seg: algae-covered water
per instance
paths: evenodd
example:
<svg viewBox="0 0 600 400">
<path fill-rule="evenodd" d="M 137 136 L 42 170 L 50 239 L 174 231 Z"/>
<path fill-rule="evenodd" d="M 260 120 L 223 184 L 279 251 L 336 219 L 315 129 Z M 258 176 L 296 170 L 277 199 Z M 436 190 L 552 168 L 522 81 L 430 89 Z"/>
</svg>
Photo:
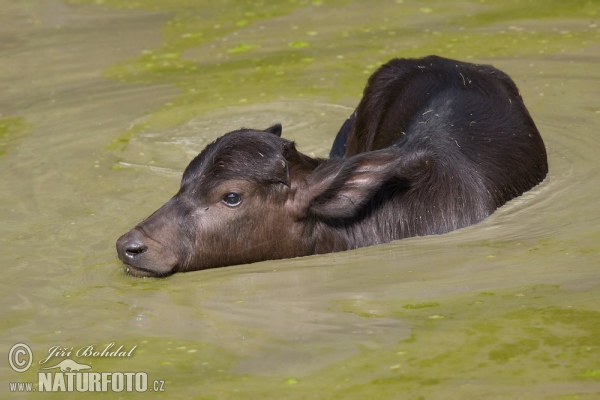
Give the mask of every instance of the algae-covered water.
<svg viewBox="0 0 600 400">
<path fill-rule="evenodd" d="M 209 399 L 600 399 L 600 187 L 600 2 L 596 0 L 413 1 L 289 0 L 284 1 L 120 0 L 0 0 L 0 264 L 3 274 L 0 296 L 0 398 L 65 398 L 65 392 L 39 394 L 38 373 L 60 374 L 60 369 L 43 370 L 67 358 L 91 367 L 90 372 L 147 372 L 150 392 L 105 392 L 104 397 L 135 398 L 145 396 Z M 241 126 L 263 128 L 281 121 L 284 136 L 295 140 L 302 152 L 325 157 L 341 123 L 357 104 L 368 76 L 382 63 L 394 57 L 416 57 L 430 54 L 495 65 L 514 78 L 546 143 L 551 174 L 540 186 L 506 205 L 482 223 L 444 235 L 409 239 L 355 251 L 180 274 L 161 280 L 126 276 L 113 246 L 116 239 L 176 193 L 181 173 L 193 156 L 216 137 Z M 31 367 L 20 374 L 9 365 L 29 360 L 27 353 L 10 352 L 16 343 L 26 344 L 32 351 Z M 112 344 L 112 351 L 123 345 L 122 358 L 75 353 L 92 345 L 99 352 Z M 11 383 L 33 383 L 29 394 Z"/>
</svg>

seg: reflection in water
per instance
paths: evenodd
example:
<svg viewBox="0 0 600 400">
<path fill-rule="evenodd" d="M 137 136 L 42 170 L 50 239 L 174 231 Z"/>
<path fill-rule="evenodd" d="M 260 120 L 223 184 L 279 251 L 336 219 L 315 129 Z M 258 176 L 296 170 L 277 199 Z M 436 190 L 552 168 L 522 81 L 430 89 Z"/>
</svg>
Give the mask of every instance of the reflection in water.
<svg viewBox="0 0 600 400">
<path fill-rule="evenodd" d="M 332 393 L 342 398 L 494 398 L 542 398 L 565 395 L 591 399 L 599 393 L 600 310 L 597 303 L 600 227 L 597 150 L 600 111 L 597 107 L 599 33 L 589 6 L 566 5 L 556 12 L 570 19 L 536 21 L 531 9 L 501 5 L 473 11 L 472 4 L 385 2 L 295 3 L 262 15 L 239 4 L 224 11 L 234 22 L 210 20 L 217 17 L 196 12 L 188 2 L 135 2 L 145 9 L 109 8 L 120 1 L 107 1 L 107 6 L 54 2 L 0 2 L 6 12 L 0 16 L 0 74 L 0 128 L 6 152 L 0 151 L 0 261 L 3 268 L 1 346 L 5 350 L 17 342 L 29 343 L 37 359 L 52 346 L 79 347 L 91 344 L 138 345 L 135 356 L 126 360 L 87 359 L 94 371 L 143 370 L 155 379 L 166 379 L 170 395 L 183 397 L 326 398 Z M 295 140 L 301 152 L 324 157 L 339 126 L 355 106 L 368 75 L 380 63 L 396 55 L 424 55 L 423 51 L 493 64 L 509 73 L 519 86 L 549 150 L 550 175 L 542 184 L 506 205 L 481 223 L 444 235 L 409 239 L 354 251 L 181 274 L 162 280 L 132 278 L 124 274 L 113 247 L 117 237 L 176 194 L 182 169 L 210 140 L 239 127 L 264 128 L 281 121 L 284 137 Z M 18 379 L 7 366 L 1 373 L 6 382 Z M 36 367 L 18 377 L 35 382 Z"/>
</svg>

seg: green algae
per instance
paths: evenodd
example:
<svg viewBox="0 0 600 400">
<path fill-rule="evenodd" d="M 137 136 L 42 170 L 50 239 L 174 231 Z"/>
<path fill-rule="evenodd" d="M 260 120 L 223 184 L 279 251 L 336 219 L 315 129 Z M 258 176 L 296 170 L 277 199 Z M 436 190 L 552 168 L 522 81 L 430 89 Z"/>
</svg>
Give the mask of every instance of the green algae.
<svg viewBox="0 0 600 400">
<path fill-rule="evenodd" d="M 5 155 L 9 149 L 17 144 L 30 130 L 31 126 L 24 117 L 2 117 L 0 120 L 0 156 Z"/>
<path fill-rule="evenodd" d="M 426 385 L 448 385 L 448 389 L 460 381 L 488 380 L 492 375 L 502 393 L 501 384 L 510 382 L 512 389 L 529 387 L 532 382 L 575 382 L 582 379 L 597 380 L 597 362 L 600 358 L 600 311 L 592 309 L 594 292 L 570 293 L 555 286 L 540 285 L 532 287 L 498 291 L 499 296 L 488 297 L 487 303 L 471 306 L 477 294 L 456 296 L 438 300 L 440 311 L 454 317 L 450 320 L 441 320 L 432 325 L 427 320 L 427 309 L 412 309 L 408 313 L 400 301 L 379 301 L 365 302 L 357 309 L 357 302 L 336 302 L 335 308 L 360 315 L 364 314 L 364 308 L 378 308 L 382 317 L 394 316 L 410 322 L 414 332 L 411 340 L 401 341 L 395 349 L 366 352 L 344 363 L 350 364 L 359 360 L 363 366 L 393 364 L 399 361 L 398 354 L 404 354 L 397 376 L 380 377 L 359 385 L 350 385 L 341 392 L 355 398 L 369 390 L 379 394 L 395 393 L 409 393 L 418 389 L 420 394 L 438 395 L 427 390 Z M 544 293 L 544 300 L 529 295 L 533 293 Z M 529 296 L 514 296 L 524 292 Z M 573 304 L 568 306 L 558 304 Z"/>
<path fill-rule="evenodd" d="M 498 289 L 495 296 L 488 296 L 483 304 L 473 305 L 473 301 L 481 297 L 475 292 L 430 299 L 429 304 L 436 303 L 435 309 L 453 318 L 429 321 L 431 307 L 404 308 L 421 302 L 401 297 L 384 300 L 337 299 L 331 302 L 330 312 L 348 313 L 368 317 L 372 309 L 379 309 L 378 318 L 394 318 L 409 322 L 412 328 L 411 338 L 383 347 L 364 347 L 356 354 L 307 374 L 290 375 L 284 372 L 267 375 L 234 372 L 236 365 L 246 357 L 235 350 L 205 342 L 201 332 L 196 341 L 159 336 L 135 338 L 123 333 L 118 342 L 128 348 L 137 345 L 136 353 L 129 359 L 83 359 L 79 361 L 92 365 L 94 371 L 145 371 L 151 380 L 165 380 L 166 395 L 207 399 L 230 398 L 248 399 L 263 398 L 322 398 L 333 399 L 396 398 L 448 398 L 445 394 L 452 393 L 451 398 L 486 398 L 486 393 L 512 398 L 539 386 L 542 393 L 555 385 L 566 384 L 565 395 L 579 395 L 571 388 L 597 382 L 600 378 L 597 360 L 600 360 L 600 311 L 595 309 L 595 291 L 571 292 L 554 285 L 535 286 Z M 52 340 L 77 346 L 81 340 L 73 338 L 56 339 Z M 170 294 L 184 296 L 177 290 L 177 282 L 171 282 Z M 224 328 L 216 317 L 206 316 L 207 321 Z M 100 347 L 107 344 L 92 335 L 87 341 L 97 342 Z M 25 373 L 24 378 L 33 377 L 36 370 Z M 544 298 L 535 298 L 534 294 L 544 293 Z M 541 398 L 533 392 L 527 398 Z M 143 283 L 134 290 L 142 290 Z M 515 296 L 521 292 L 527 296 Z"/>
<path fill-rule="evenodd" d="M 109 145 L 111 149 L 124 149 L 132 137 L 146 130 L 161 130 L 189 121 L 203 111 L 239 104 L 251 104 L 275 101 L 279 99 L 309 98 L 334 102 L 352 98 L 356 101 L 369 75 L 381 64 L 394 57 L 417 57 L 432 54 L 469 60 L 554 54 L 590 46 L 600 42 L 600 32 L 583 24 L 574 24 L 572 28 L 557 29 L 552 22 L 559 18 L 588 19 L 598 13 L 597 2 L 581 0 L 571 2 L 531 0 L 495 3 L 481 0 L 462 3 L 458 6 L 439 1 L 430 1 L 425 8 L 422 2 L 403 1 L 368 3 L 373 14 L 381 14 L 383 18 L 365 19 L 359 23 L 336 23 L 337 15 L 365 15 L 366 2 L 340 1 L 317 2 L 304 0 L 270 3 L 262 1 L 232 0 L 226 2 L 146 0 L 131 2 L 120 0 L 71 0 L 72 3 L 94 3 L 108 7 L 127 8 L 169 13 L 162 30 L 163 42 L 157 48 L 144 50 L 139 56 L 109 67 L 105 73 L 108 78 L 131 84 L 168 84 L 181 88 L 181 94 L 124 132 Z M 325 28 L 294 17 L 301 10 L 327 15 L 332 23 Z M 277 19 L 285 21 L 293 28 L 277 31 L 275 41 L 268 25 Z M 433 29 L 422 29 L 430 18 Z M 512 21 L 510 26 L 496 26 L 505 21 Z M 517 26 L 519 20 L 527 24 Z"/>
<path fill-rule="evenodd" d="M 598 370 L 590 370 L 586 371 L 581 374 L 580 373 L 580 377 L 585 378 L 589 378 L 593 379 L 598 380 L 600 381 L 600 369 L 596 369 Z"/>
<path fill-rule="evenodd" d="M 555 54 L 569 50 L 584 48 L 600 41 L 600 33 L 596 31 L 548 31 L 542 32 L 532 29 L 509 29 L 496 32 L 480 32 L 474 33 L 433 31 L 425 34 L 426 40 L 422 40 L 419 44 L 402 51 L 402 55 L 408 57 L 415 57 L 433 53 L 451 58 L 490 58 Z"/>
<path fill-rule="evenodd" d="M 236 398 L 338 398 L 351 399 L 374 398 L 419 398 L 440 398 L 441 393 L 460 393 L 465 396 L 485 397 L 486 393 L 510 395 L 519 392 L 527 392 L 537 385 L 543 390 L 546 383 L 550 385 L 598 381 L 597 361 L 600 357 L 600 310 L 589 302 L 594 292 L 571 292 L 552 285 L 533 286 L 498 290 L 496 296 L 487 297 L 486 303 L 474 306 L 472 301 L 480 297 L 478 293 L 456 295 L 435 299 L 438 311 L 453 318 L 429 321 L 429 307 L 406 309 L 404 305 L 420 303 L 404 299 L 377 301 L 336 300 L 331 303 L 331 310 L 365 316 L 375 307 L 379 311 L 379 318 L 398 318 L 411 324 L 413 333 L 410 339 L 400 341 L 390 348 L 375 348 L 366 347 L 357 354 L 305 376 L 259 376 L 250 374 L 238 375 L 225 370 L 199 389 L 207 399 L 233 395 L 233 391 L 224 387 L 236 388 Z M 544 293 L 544 298 L 533 298 L 532 293 Z M 301 391 L 286 391 L 285 387 L 290 385 Z M 485 392 L 477 382 L 485 382 Z M 527 296 L 514 296 L 523 292 Z"/>
<path fill-rule="evenodd" d="M 197 393 L 201 391 L 203 387 L 215 381 L 246 381 L 248 376 L 235 376 L 233 379 L 224 372 L 232 366 L 236 358 L 226 348 L 205 343 L 199 340 L 186 340 L 161 337 L 133 338 L 121 338 L 112 342 L 118 347 L 122 345 L 125 350 L 135 348 L 130 357 L 76 357 L 78 361 L 91 366 L 93 372 L 121 371 L 134 372 L 144 372 L 148 374 L 149 386 L 156 380 L 164 381 L 164 394 L 171 398 L 176 391 L 181 397 L 186 394 L 190 397 L 198 398 Z M 68 343 L 74 354 L 79 349 L 93 344 L 96 349 L 102 349 L 110 344 L 104 340 L 98 340 L 92 337 L 84 340 L 73 338 L 63 338 L 59 332 L 54 335 L 53 343 Z M 21 376 L 37 384 L 38 380 L 37 374 L 46 364 L 39 365 L 36 364 Z M 37 361 L 47 356 L 47 348 L 40 348 L 31 346 Z M 64 398 L 64 393 L 47 393 L 46 398 Z M 114 393 L 96 393 L 97 397 L 114 398 Z M 49 360 L 47 364 L 55 364 L 62 358 L 56 357 Z M 191 377 L 182 385 L 181 376 Z"/>
<path fill-rule="evenodd" d="M 582 18 L 587 19 L 600 15 L 600 8 L 597 1 L 589 0 L 575 0 L 566 2 L 561 0 L 505 0 L 501 2 L 494 2 L 487 0 L 471 0 L 471 2 L 489 6 L 489 9 L 479 13 L 469 15 L 458 21 L 470 25 L 481 25 L 507 21 L 547 19 L 566 18 Z"/>
<path fill-rule="evenodd" d="M 232 334 L 238 329 L 236 325 L 208 314 L 201 302 L 193 306 L 193 315 L 219 327 L 198 331 L 198 339 L 186 341 L 171 337 L 145 338 L 139 357 L 130 364 L 101 361 L 94 370 L 146 370 L 154 380 L 168 377 L 167 394 L 199 398 L 460 398 L 516 398 L 532 387 L 565 383 L 579 385 L 598 382 L 598 311 L 595 292 L 571 292 L 554 285 L 503 289 L 481 288 L 469 294 L 435 298 L 405 298 L 398 292 L 395 298 L 377 301 L 339 299 L 331 302 L 330 313 L 350 313 L 364 319 L 390 318 L 408 322 L 412 328 L 412 337 L 391 346 L 361 346 L 355 355 L 307 375 L 282 373 L 268 376 L 231 372 L 246 357 L 226 347 L 204 343 L 206 335 Z M 367 21 L 363 27 L 334 26 L 329 32 L 312 27 L 300 28 L 305 33 L 281 32 L 281 43 L 274 46 L 263 38 L 240 34 L 239 41 L 228 35 L 273 18 L 275 14 L 250 15 L 245 3 L 227 3 L 238 7 L 231 21 L 201 17 L 197 4 L 205 5 L 207 14 L 216 13 L 209 4 L 192 1 L 148 2 L 105 1 L 105 5 L 169 12 L 170 22 L 163 27 L 163 44 L 106 69 L 105 76 L 121 82 L 142 85 L 167 84 L 181 88 L 181 94 L 121 135 L 112 148 L 124 148 L 138 132 L 169 127 L 196 117 L 200 112 L 213 108 L 304 96 L 316 100 L 358 99 L 367 77 L 381 63 L 394 56 L 434 53 L 458 57 L 531 57 L 580 48 L 598 42 L 597 33 L 583 29 L 562 33 L 546 25 L 533 32 L 506 27 L 504 34 L 489 26 L 490 32 L 459 32 L 460 24 L 477 20 L 477 13 L 462 21 L 457 17 L 435 26 L 435 31 L 392 25 L 395 10 L 380 29 Z M 598 232 L 592 232 L 590 241 L 549 239 L 533 240 L 529 247 L 502 240 L 483 241 L 468 246 L 489 247 L 494 260 L 481 257 L 481 263 L 525 261 L 527 253 L 557 256 L 567 253 L 585 257 L 591 269 L 590 256 L 598 255 Z M 133 291 L 132 297 L 146 293 L 165 293 L 172 305 L 189 306 L 188 290 L 178 291 L 176 277 L 156 285 L 121 277 Z M 434 4 L 412 6 L 407 0 L 408 10 L 398 14 L 398 25 L 403 25 L 410 17 L 437 16 L 451 11 Z M 114 298 L 108 289 L 90 286 L 80 291 L 70 290 L 72 297 L 88 295 L 95 301 Z M 501 8 L 507 20 L 525 20 L 529 14 L 517 15 L 502 4 L 487 5 L 480 14 Z M 483 17 L 474 25 L 497 24 L 502 18 Z M 10 314 L 8 327 L 21 325 L 25 322 Z M 129 316 L 127 302 L 120 303 L 117 312 Z M 218 280 L 211 274 L 212 291 L 222 290 Z M 99 329 L 93 322 L 87 329 L 90 336 Z M 311 7 L 316 2 L 301 2 L 297 7 Z M 261 332 L 267 340 L 274 341 L 268 331 Z M 201 281 L 206 275 L 184 277 Z M 69 310 L 67 300 L 59 309 Z M 57 341 L 44 336 L 43 343 Z M 115 310 L 108 300 L 105 308 Z M 243 292 L 236 301 L 245 301 Z M 326 11 L 327 1 L 318 11 Z M 129 337 L 125 343 L 138 343 Z"/>
<path fill-rule="evenodd" d="M 410 304 L 403 306 L 403 308 L 408 309 L 418 309 L 425 308 L 438 307 L 439 305 L 439 303 L 435 302 L 431 302 L 427 303 L 422 303 Z"/>
<path fill-rule="evenodd" d="M 413 331 L 410 339 L 400 341 L 390 347 L 365 348 L 355 355 L 303 376 L 237 374 L 229 371 L 240 356 L 229 355 L 209 370 L 201 361 L 220 357 L 221 349 L 196 343 L 176 345 L 185 349 L 171 358 L 170 368 L 188 368 L 191 375 L 201 376 L 202 386 L 196 388 L 206 399 L 233 396 L 237 398 L 338 398 L 351 399 L 374 398 L 419 398 L 445 398 L 444 393 L 460 393 L 460 397 L 480 398 L 485 396 L 477 382 L 485 382 L 487 391 L 509 397 L 532 390 L 538 385 L 543 392 L 545 385 L 572 384 L 578 385 L 598 381 L 598 361 L 600 357 L 600 311 L 594 309 L 595 291 L 571 292 L 553 285 L 498 289 L 495 297 L 486 297 L 486 303 L 473 305 L 480 293 L 462 294 L 433 299 L 439 312 L 452 317 L 433 321 L 429 319 L 431 307 L 406 308 L 408 304 L 420 304 L 411 299 L 365 300 L 334 300 L 329 311 L 349 313 L 372 319 L 371 309 L 379 310 L 377 318 L 397 318 L 410 323 Z M 198 385 L 187 373 L 174 383 L 182 394 L 189 385 Z M 198 351 L 192 367 L 185 365 L 188 347 Z M 577 393 L 565 386 L 567 391 L 564 395 Z M 192 368 L 202 368 L 202 374 L 197 374 Z M 544 298 L 535 298 L 534 294 L 544 293 Z M 215 353 L 202 352 L 205 347 Z"/>
<path fill-rule="evenodd" d="M 232 53 L 246 52 L 255 49 L 260 47 L 256 45 L 245 44 L 247 43 L 242 43 L 228 50 L 227 51 L 227 52 Z"/>
<path fill-rule="evenodd" d="M 524 339 L 498 345 L 496 349 L 489 352 L 489 359 L 498 363 L 499 364 L 503 364 L 509 361 L 515 360 L 519 357 L 528 356 L 530 353 L 539 348 L 539 341 L 534 339 Z"/>
</svg>

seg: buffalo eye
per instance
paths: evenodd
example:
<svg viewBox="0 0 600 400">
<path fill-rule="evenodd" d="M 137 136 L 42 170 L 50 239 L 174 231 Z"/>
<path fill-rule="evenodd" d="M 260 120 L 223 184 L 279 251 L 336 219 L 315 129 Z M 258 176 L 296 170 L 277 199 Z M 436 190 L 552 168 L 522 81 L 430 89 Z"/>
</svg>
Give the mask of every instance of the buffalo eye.
<svg viewBox="0 0 600 400">
<path fill-rule="evenodd" d="M 227 205 L 231 207 L 234 207 L 239 205 L 242 201 L 242 197 L 240 194 L 234 193 L 227 193 L 224 197 L 222 201 Z"/>
</svg>

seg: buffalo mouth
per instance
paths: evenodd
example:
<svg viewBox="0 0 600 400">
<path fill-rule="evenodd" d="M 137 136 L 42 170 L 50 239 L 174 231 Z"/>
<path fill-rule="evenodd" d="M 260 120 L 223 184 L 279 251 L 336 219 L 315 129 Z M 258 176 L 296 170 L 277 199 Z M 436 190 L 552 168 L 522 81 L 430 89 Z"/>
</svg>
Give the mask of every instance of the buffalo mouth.
<svg viewBox="0 0 600 400">
<path fill-rule="evenodd" d="M 165 256 L 162 245 L 147 234 L 138 226 L 120 237 L 116 243 L 118 258 L 123 262 L 125 270 L 129 275 L 137 277 L 166 277 L 176 272 L 177 266 L 177 259 L 173 256 Z"/>
<path fill-rule="evenodd" d="M 169 276 L 174 273 L 174 269 L 170 271 L 157 271 L 137 266 L 133 266 L 124 262 L 123 263 L 124 269 L 127 274 L 135 277 L 148 277 L 161 278 Z"/>
</svg>

